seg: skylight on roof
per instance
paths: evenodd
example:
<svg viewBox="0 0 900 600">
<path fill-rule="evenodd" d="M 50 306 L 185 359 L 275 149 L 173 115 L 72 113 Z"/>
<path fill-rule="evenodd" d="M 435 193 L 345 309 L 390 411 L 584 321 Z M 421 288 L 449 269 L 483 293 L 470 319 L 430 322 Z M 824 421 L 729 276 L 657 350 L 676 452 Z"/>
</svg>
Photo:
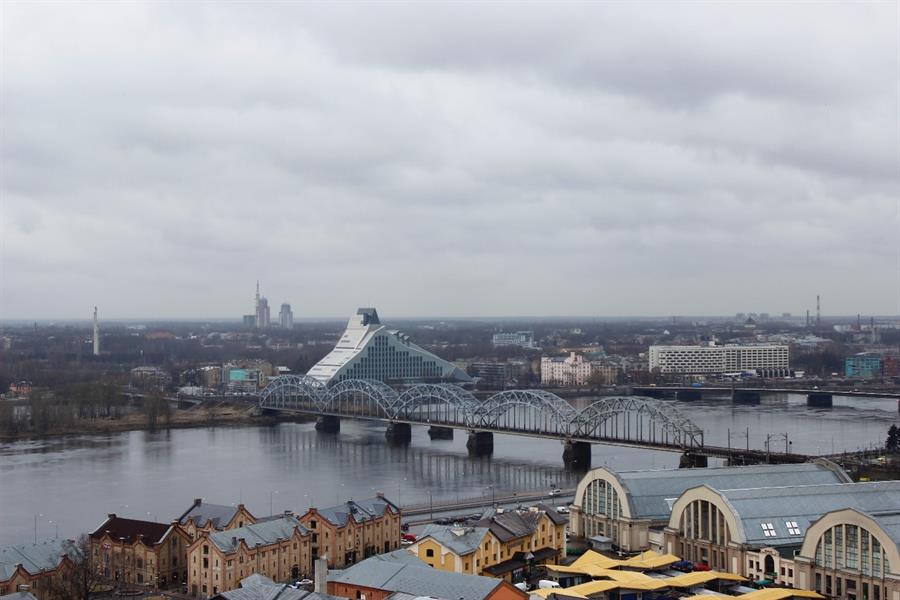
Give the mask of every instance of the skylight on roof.
<svg viewBox="0 0 900 600">
<path fill-rule="evenodd" d="M 774 527 L 772 523 L 761 523 L 761 527 L 763 531 L 765 537 L 777 537 Z"/>
<path fill-rule="evenodd" d="M 796 536 L 802 535 L 799 527 L 797 521 L 786 521 L 785 524 L 787 528 L 790 535 L 798 535 Z"/>
</svg>

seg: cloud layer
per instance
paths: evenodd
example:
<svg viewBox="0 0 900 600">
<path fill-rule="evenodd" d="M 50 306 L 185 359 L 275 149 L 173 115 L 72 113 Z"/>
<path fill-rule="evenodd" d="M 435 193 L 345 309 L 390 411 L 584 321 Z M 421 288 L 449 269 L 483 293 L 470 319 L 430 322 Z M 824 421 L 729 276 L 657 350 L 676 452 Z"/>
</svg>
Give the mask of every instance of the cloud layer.
<svg viewBox="0 0 900 600">
<path fill-rule="evenodd" d="M 269 3 L 2 3 L 0 82 L 2 185 L 0 318 L 86 317 L 95 303 L 107 317 L 237 316 L 249 311 L 256 278 L 273 304 L 291 301 L 297 316 L 339 316 L 370 303 L 395 316 L 717 314 L 746 311 L 803 312 L 821 293 L 826 313 L 899 313 L 900 309 L 900 161 L 898 4 L 894 3 L 525 3 Z"/>
</svg>

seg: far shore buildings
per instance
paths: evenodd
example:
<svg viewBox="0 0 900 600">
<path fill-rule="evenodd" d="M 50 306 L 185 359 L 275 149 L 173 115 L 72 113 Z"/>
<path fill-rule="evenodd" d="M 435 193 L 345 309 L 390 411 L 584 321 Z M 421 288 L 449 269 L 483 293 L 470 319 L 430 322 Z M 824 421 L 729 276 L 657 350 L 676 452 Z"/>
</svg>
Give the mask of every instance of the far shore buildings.
<svg viewBox="0 0 900 600">
<path fill-rule="evenodd" d="M 110 513 L 107 518 L 90 536 L 94 564 L 105 579 L 116 583 L 146 585 L 163 588 L 185 581 L 187 577 L 187 566 L 185 562 L 185 548 L 191 541 L 189 535 L 175 522 L 168 524 L 124 518 Z"/>
<path fill-rule="evenodd" d="M 351 500 L 343 504 L 326 508 L 311 508 L 298 519 L 310 533 L 311 550 L 314 557 L 326 557 L 328 568 L 343 568 L 374 555 L 394 551 L 400 547 L 401 535 L 400 508 L 381 494 L 373 498 L 358 500 Z"/>
<path fill-rule="evenodd" d="M 346 329 L 333 350 L 309 370 L 308 375 L 325 383 L 341 381 L 347 379 L 374 379 L 389 383 L 459 382 L 471 382 L 471 378 L 462 370 L 452 363 L 438 357 L 413 343 L 408 336 L 397 330 L 390 330 L 381 324 L 375 308 L 360 308 L 350 319 Z"/>
<path fill-rule="evenodd" d="M 667 346 L 659 345 L 649 347 L 649 370 L 664 375 L 718 375 L 751 371 L 762 377 L 782 377 L 790 375 L 789 360 L 789 347 L 785 345 L 763 344 L 745 345 Z"/>
<path fill-rule="evenodd" d="M 63 539 L 40 541 L 36 544 L 25 544 L 9 546 L 0 548 L 0 596 L 13 594 L 22 588 L 26 589 L 39 600 L 55 600 L 54 588 L 70 571 L 72 564 L 70 557 L 76 550 L 72 541 Z"/>
<path fill-rule="evenodd" d="M 194 597 L 208 598 L 221 592 L 238 588 L 242 580 L 253 574 L 262 575 L 276 581 L 293 581 L 312 573 L 312 559 L 309 532 L 294 515 L 287 513 L 278 517 L 262 519 L 255 523 L 234 529 L 209 532 L 203 530 L 187 549 L 187 560 L 189 567 L 187 582 L 189 594 Z"/>
<path fill-rule="evenodd" d="M 616 384 L 619 367 L 605 362 L 588 359 L 583 355 L 572 351 L 567 357 L 542 357 L 540 365 L 541 371 L 541 384 L 547 386 L 557 386 L 572 387 L 589 385 L 593 380 L 605 385 Z"/>
</svg>

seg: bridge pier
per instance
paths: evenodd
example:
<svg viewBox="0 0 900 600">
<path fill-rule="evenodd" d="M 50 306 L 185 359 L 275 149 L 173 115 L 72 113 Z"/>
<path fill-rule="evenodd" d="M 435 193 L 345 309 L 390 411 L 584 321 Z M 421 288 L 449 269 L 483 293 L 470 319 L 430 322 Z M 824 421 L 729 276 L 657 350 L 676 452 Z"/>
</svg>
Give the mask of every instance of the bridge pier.
<svg viewBox="0 0 900 600">
<path fill-rule="evenodd" d="M 392 444 L 408 444 L 411 440 L 411 425 L 407 423 L 398 423 L 393 422 L 389 423 L 385 432 L 385 437 L 388 442 Z"/>
<path fill-rule="evenodd" d="M 484 456 L 493 454 L 493 433 L 484 431 L 470 431 L 468 437 L 466 446 L 470 455 L 477 456 Z"/>
<path fill-rule="evenodd" d="M 831 393 L 814 392 L 807 395 L 807 405 L 810 407 L 822 407 L 829 408 L 833 406 L 833 398 Z"/>
<path fill-rule="evenodd" d="M 684 390 L 678 390 L 676 393 L 676 399 L 680 401 L 694 401 L 701 400 L 702 394 L 699 389 L 686 389 Z"/>
<path fill-rule="evenodd" d="M 452 440 L 454 437 L 454 431 L 452 428 L 442 427 L 433 425 L 429 427 L 428 432 L 429 435 L 432 440 L 437 439 L 448 440 Z"/>
<path fill-rule="evenodd" d="M 679 465 L 679 468 L 704 468 L 708 466 L 708 460 L 707 456 L 689 452 L 685 452 L 681 457 Z"/>
<path fill-rule="evenodd" d="M 329 433 L 340 433 L 340 417 L 329 415 L 323 415 L 318 417 L 317 418 L 315 428 L 318 431 Z"/>
<path fill-rule="evenodd" d="M 570 440 L 565 440 L 564 445 L 563 460 L 566 467 L 576 470 L 586 470 L 590 468 L 591 462 L 591 444 L 587 442 L 574 442 Z"/>
<path fill-rule="evenodd" d="M 732 392 L 732 402 L 740 404 L 760 404 L 761 400 L 761 393 L 756 391 L 733 389 Z"/>
</svg>

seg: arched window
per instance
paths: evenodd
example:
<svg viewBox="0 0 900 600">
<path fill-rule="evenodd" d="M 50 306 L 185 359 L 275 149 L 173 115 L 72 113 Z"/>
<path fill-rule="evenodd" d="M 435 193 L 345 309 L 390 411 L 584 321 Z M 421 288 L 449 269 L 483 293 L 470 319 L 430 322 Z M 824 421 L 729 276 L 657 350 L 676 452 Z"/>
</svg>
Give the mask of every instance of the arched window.
<svg viewBox="0 0 900 600">
<path fill-rule="evenodd" d="M 817 566 L 833 569 L 845 569 L 858 570 L 862 575 L 876 577 L 883 577 L 890 568 L 886 558 L 884 550 L 877 538 L 864 528 L 849 524 L 839 524 L 825 531 L 817 543 L 815 558 Z"/>
</svg>

